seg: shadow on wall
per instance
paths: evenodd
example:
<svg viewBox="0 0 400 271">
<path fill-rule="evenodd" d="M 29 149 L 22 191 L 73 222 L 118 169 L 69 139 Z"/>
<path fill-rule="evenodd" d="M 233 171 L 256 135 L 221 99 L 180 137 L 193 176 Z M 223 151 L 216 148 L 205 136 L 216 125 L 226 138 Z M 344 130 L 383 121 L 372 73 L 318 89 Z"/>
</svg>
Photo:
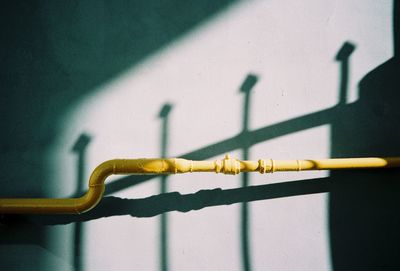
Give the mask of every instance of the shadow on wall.
<svg viewBox="0 0 400 271">
<path fill-rule="evenodd" d="M 331 181 L 336 184 L 330 192 L 329 211 L 330 240 L 334 270 L 400 270 L 399 258 L 400 228 L 400 194 L 399 170 L 386 170 L 384 171 L 366 171 L 336 172 L 332 173 Z M 360 99 L 351 107 L 346 110 L 341 110 L 332 123 L 332 156 L 396 156 L 400 155 L 400 128 L 399 124 L 400 116 L 399 104 L 400 100 L 400 76 L 399 40 L 400 16 L 399 1 L 394 1 L 394 44 L 395 52 L 394 57 L 367 74 L 359 83 Z"/>
<path fill-rule="evenodd" d="M 105 197 L 95 209 L 81 216 L 31 217 L 36 223 L 49 225 L 70 223 L 74 221 L 87 221 L 104 217 L 120 215 L 130 215 L 134 217 L 151 217 L 171 211 L 187 212 L 207 207 L 310 194 L 317 193 L 330 192 L 330 200 L 329 213 L 332 262 L 334 270 L 395 270 L 399 268 L 397 244 L 400 240 L 399 228 L 400 220 L 398 213 L 400 185 L 396 180 L 399 170 L 395 169 L 380 170 L 334 172 L 331 177 L 325 178 L 281 183 L 257 186 L 247 186 L 247 182 L 242 188 L 222 190 L 218 189 L 200 191 L 194 194 L 182 195 L 176 192 L 163 194 L 142 199 L 124 199 L 113 197 Z M 375 156 L 397 156 L 400 152 L 400 147 L 396 140 L 399 136 L 400 130 L 396 125 L 399 114 L 396 107 L 399 84 L 397 77 L 399 73 L 399 62 L 397 55 L 365 76 L 360 83 L 360 99 L 354 104 L 345 104 L 350 66 L 350 55 L 356 49 L 353 44 L 346 42 L 339 51 L 336 57 L 340 67 L 339 102 L 335 107 L 280 123 L 255 130 L 248 130 L 245 124 L 242 132 L 238 135 L 187 154 L 182 157 L 204 159 L 224 153 L 228 151 L 241 148 L 245 150 L 257 143 L 288 134 L 325 124 L 332 124 L 332 157 Z M 108 193 L 152 179 L 155 176 L 129 176 L 120 179 L 108 185 Z M 250 252 L 244 249 L 242 254 L 243 270 L 251 270 Z M 249 108 L 249 96 L 245 95 L 244 124 Z M 243 224 L 247 217 L 242 215 L 242 238 L 246 239 Z M 242 241 L 244 247 L 250 245 Z"/>
<path fill-rule="evenodd" d="M 165 271 L 169 270 L 168 245 L 168 217 L 166 213 L 161 213 L 160 217 L 159 236 L 160 248 L 159 252 L 160 258 L 159 260 L 160 264 L 160 270 Z M 169 124 L 169 115 L 173 107 L 172 105 L 167 103 L 168 104 L 163 105 L 158 117 L 161 119 L 161 128 L 160 145 L 161 149 L 160 156 L 162 158 L 168 158 L 168 146 Z M 160 177 L 160 193 L 163 194 L 168 191 L 168 175 L 164 175 Z"/>
<path fill-rule="evenodd" d="M 60 216 L 48 217 L 40 216 L 18 217 L 40 228 L 42 224 L 52 225 L 83 221 L 118 215 L 130 215 L 136 217 L 149 217 L 175 210 L 183 212 L 214 206 L 323 192 L 330 192 L 329 216 L 332 263 L 334 270 L 398 270 L 400 266 L 397 247 L 400 240 L 399 196 L 400 184 L 396 178 L 400 170 L 376 170 L 372 171 L 357 171 L 335 172 L 328 178 L 255 186 L 245 186 L 241 188 L 224 190 L 219 189 L 200 191 L 194 194 L 184 195 L 177 193 L 167 193 L 143 199 L 124 199 L 106 196 L 94 210 L 80 216 Z M 398 21 L 399 9 L 398 1 L 394 1 L 395 21 L 395 56 L 365 76 L 360 83 L 360 99 L 352 104 L 346 104 L 348 74 L 350 63 L 349 58 L 355 46 L 346 42 L 339 52 L 336 59 L 340 62 L 341 75 L 339 104 L 334 107 L 315 113 L 293 119 L 255 130 L 248 130 L 245 125 L 242 133 L 227 139 L 194 151 L 182 156 L 189 159 L 205 159 L 237 149 L 247 150 L 252 145 L 274 138 L 325 124 L 332 124 L 332 157 L 369 156 L 398 156 L 400 152 L 400 145 L 398 141 L 400 129 L 397 125 L 400 113 L 397 108 L 400 86 L 398 76 L 400 74 Z M 130 176 L 118 180 L 106 186 L 108 194 L 154 178 L 154 176 Z"/>
<path fill-rule="evenodd" d="M 72 152 L 76 153 L 77 157 L 77 183 L 76 194 L 81 194 L 85 191 L 83 187 L 86 187 L 86 179 L 85 174 L 86 162 L 86 154 L 88 146 L 91 140 L 90 136 L 86 134 L 81 134 L 78 138 L 73 147 Z M 81 254 L 82 246 L 82 238 L 84 230 L 84 226 L 81 222 L 76 222 L 74 226 L 74 243 L 73 241 L 74 249 L 73 247 L 74 253 L 74 261 L 73 266 L 74 264 L 75 271 L 82 271 L 82 252 Z"/>
<path fill-rule="evenodd" d="M 1 92 L 0 107 L 0 168 L 2 172 L 0 197 L 46 197 L 46 163 L 48 152 L 54 141 L 59 135 L 61 126 L 60 119 L 73 103 L 92 91 L 98 86 L 138 63 L 153 53 L 202 23 L 230 5 L 234 0 L 202 1 L 195 2 L 142 0 L 136 1 L 104 1 L 91 0 L 87 1 L 19 1 L 3 4 L 0 13 L 1 30 L 0 71 Z M 0 269 L 9 270 L 23 266 L 24 262 L 29 261 L 34 257 L 38 267 L 45 260 L 30 253 L 29 247 L 48 247 L 48 228 L 21 224 L 17 218 L 6 217 L 1 221 L 12 225 L 0 225 L 0 245 L 19 245 L 19 251 L 29 251 L 16 259 L 4 252 L 0 251 Z M 81 226 L 77 226 L 78 233 Z M 79 254 L 79 245 L 76 248 Z"/>
<path fill-rule="evenodd" d="M 100 85 L 141 61 L 151 54 L 192 29 L 230 4 L 233 0 L 203 1 L 195 3 L 172 1 L 92 1 L 80 2 L 66 1 L 16 2 L 2 7 L 0 17 L 1 23 L 4 27 L 0 31 L 2 46 L 0 53 L 1 108 L 0 121 L 0 159 L 4 175 L 0 182 L 1 187 L 0 196 L 42 196 L 46 193 L 42 184 L 46 184 L 44 165 L 46 152 L 58 135 L 60 126 L 59 119 L 71 104 L 92 91 Z M 24 179 L 24 189 L 17 185 Z M 35 181 L 30 182 L 26 176 Z"/>
</svg>

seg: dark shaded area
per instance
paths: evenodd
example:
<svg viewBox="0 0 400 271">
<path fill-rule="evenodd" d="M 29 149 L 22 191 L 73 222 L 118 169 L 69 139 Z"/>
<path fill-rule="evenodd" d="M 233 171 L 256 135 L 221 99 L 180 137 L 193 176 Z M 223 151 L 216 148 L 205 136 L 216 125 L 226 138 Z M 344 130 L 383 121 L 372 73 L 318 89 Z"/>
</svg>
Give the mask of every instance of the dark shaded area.
<svg viewBox="0 0 400 271">
<path fill-rule="evenodd" d="M 78 1 L 7 1 L 3 3 L 0 12 L 0 38 L 1 42 L 0 59 L 0 168 L 3 173 L 0 182 L 0 197 L 47 197 L 46 187 L 50 180 L 46 179 L 46 163 L 49 158 L 48 153 L 59 134 L 63 124 L 61 120 L 65 113 L 78 101 L 112 78 L 143 60 L 151 54 L 167 45 L 229 6 L 234 1 L 228 0 L 187 2 L 181 1 L 127 1 L 123 0 L 109 1 L 100 0 Z M 0 244 L 27 244 L 19 247 L 21 257 L 25 259 L 23 253 L 34 250 L 34 246 L 47 247 L 47 228 L 22 227 L 0 227 Z M 15 261 L 7 261 L 16 257 L 1 252 L 0 257 L 0 270 L 11 270 L 20 264 Z M 44 263 L 45 259 L 34 259 L 39 263 Z"/>
<path fill-rule="evenodd" d="M 336 187 L 330 192 L 329 211 L 330 239 L 332 255 L 333 270 L 400 270 L 400 252 L 399 248 L 400 240 L 400 196 L 399 170 L 378 172 L 372 171 L 333 172 L 331 177 Z M 400 128 L 399 124 L 400 116 L 399 104 L 400 98 L 400 66 L 398 37 L 400 24 L 399 19 L 399 1 L 394 1 L 394 40 L 395 56 L 370 72 L 360 82 L 359 87 L 360 91 L 359 95 L 360 99 L 347 111 L 339 110 L 332 122 L 332 156 L 346 157 L 351 156 L 398 156 L 400 152 Z"/>
<path fill-rule="evenodd" d="M 0 151 L 1 167 L 8 169 L 0 182 L 1 187 L 0 196 L 44 196 L 42 184 L 46 184 L 44 163 L 46 152 L 58 135 L 61 126 L 60 119 L 73 103 L 92 91 L 98 86 L 144 59 L 150 54 L 166 45 L 227 6 L 232 2 L 228 0 L 212 1 L 201 1 L 194 3 L 178 1 L 93 1 L 22 1 L 10 2 L 2 6 L 0 13 L 1 30 L 0 71 L 1 92 L 0 107 Z M 25 181 L 23 187 L 14 185 L 26 180 L 28 175 L 33 181 Z"/>
</svg>

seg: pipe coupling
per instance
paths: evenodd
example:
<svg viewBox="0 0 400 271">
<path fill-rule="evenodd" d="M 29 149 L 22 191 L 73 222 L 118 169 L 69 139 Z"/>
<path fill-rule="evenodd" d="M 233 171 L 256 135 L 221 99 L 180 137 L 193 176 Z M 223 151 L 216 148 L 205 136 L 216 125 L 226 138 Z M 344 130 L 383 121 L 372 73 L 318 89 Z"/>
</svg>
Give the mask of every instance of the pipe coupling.
<svg viewBox="0 0 400 271">
<path fill-rule="evenodd" d="M 222 161 L 222 169 L 219 171 L 221 171 L 225 174 L 231 175 L 235 175 L 240 173 L 240 163 L 237 159 L 233 159 L 229 156 L 231 155 L 226 155 L 224 159 Z"/>
</svg>

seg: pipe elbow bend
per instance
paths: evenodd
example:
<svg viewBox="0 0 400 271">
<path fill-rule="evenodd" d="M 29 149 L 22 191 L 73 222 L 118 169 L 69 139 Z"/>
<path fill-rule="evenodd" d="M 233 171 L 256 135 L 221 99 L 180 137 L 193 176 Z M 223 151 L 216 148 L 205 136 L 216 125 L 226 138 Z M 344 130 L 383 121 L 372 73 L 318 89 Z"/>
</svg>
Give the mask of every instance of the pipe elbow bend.
<svg viewBox="0 0 400 271">
<path fill-rule="evenodd" d="M 74 209 L 75 213 L 80 214 L 88 211 L 94 208 L 101 201 L 105 188 L 104 184 L 101 186 L 90 187 L 86 194 L 84 195 L 80 198 L 78 198 L 78 201 L 74 207 Z"/>
<path fill-rule="evenodd" d="M 105 181 L 107 177 L 115 173 L 116 160 L 108 160 L 98 165 L 92 173 L 89 180 L 89 187 L 87 193 L 78 199 L 78 201 L 75 207 L 75 212 L 79 214 L 79 213 L 83 213 L 88 211 L 92 209 L 99 203 L 102 198 L 103 194 L 105 190 Z"/>
</svg>

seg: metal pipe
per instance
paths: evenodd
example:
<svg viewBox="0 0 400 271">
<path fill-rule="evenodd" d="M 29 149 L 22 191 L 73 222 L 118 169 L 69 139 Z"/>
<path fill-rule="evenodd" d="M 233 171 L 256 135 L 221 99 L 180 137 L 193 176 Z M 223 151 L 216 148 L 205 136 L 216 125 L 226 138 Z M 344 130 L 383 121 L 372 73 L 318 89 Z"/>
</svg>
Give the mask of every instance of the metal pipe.
<svg viewBox="0 0 400 271">
<path fill-rule="evenodd" d="M 400 157 L 382 158 L 352 158 L 332 159 L 310 160 L 283 160 L 261 159 L 257 161 L 244 161 L 231 158 L 227 155 L 224 159 L 213 161 L 194 161 L 180 158 L 158 159 L 117 159 L 106 161 L 101 164 L 93 171 L 89 180 L 89 187 L 87 193 L 81 197 L 77 198 L 6 198 L 0 199 L 0 214 L 9 213 L 30 213 L 53 214 L 79 214 L 88 211 L 97 205 L 103 195 L 105 188 L 105 180 L 108 176 L 116 174 L 135 174 L 139 175 L 148 174 L 172 174 L 192 172 L 213 172 L 234 175 L 243 172 L 249 172 L 272 173 L 278 171 L 328 170 L 350 169 L 385 168 L 400 167 Z"/>
</svg>

